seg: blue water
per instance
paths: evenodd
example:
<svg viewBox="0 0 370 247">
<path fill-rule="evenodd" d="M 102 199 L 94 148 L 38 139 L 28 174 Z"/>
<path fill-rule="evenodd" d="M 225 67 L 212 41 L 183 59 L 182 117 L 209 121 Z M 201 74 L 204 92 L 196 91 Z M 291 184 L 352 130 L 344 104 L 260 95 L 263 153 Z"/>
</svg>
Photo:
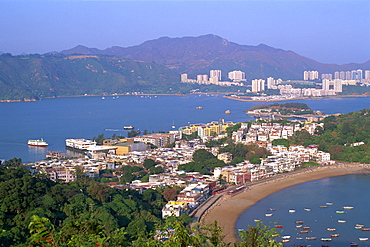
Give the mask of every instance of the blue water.
<svg viewBox="0 0 370 247">
<path fill-rule="evenodd" d="M 355 229 L 355 224 L 363 224 L 365 227 L 370 228 L 370 212 L 369 208 L 370 196 L 366 189 L 370 187 L 370 175 L 348 175 L 307 182 L 284 189 L 265 198 L 254 205 L 241 215 L 236 224 L 236 229 L 245 228 L 249 225 L 255 225 L 254 220 L 261 219 L 263 223 L 272 226 L 276 224 L 283 225 L 283 231 L 281 235 L 290 235 L 292 240 L 288 243 L 284 243 L 284 246 L 304 245 L 319 246 L 323 244 L 336 247 L 350 246 L 350 242 L 357 242 L 361 246 L 370 246 L 370 241 L 360 242 L 358 237 L 368 237 L 370 240 L 370 232 Z M 310 226 L 309 233 L 301 234 L 299 231 L 303 228 L 296 228 L 296 220 L 304 220 L 303 226 Z M 331 242 L 322 242 L 321 237 L 328 237 L 334 233 L 339 233 L 340 237 L 333 237 Z M 346 214 L 337 214 L 335 210 L 343 210 L 342 206 L 349 206 L 354 206 L 354 210 L 344 210 Z M 268 213 L 270 208 L 276 209 L 271 217 L 266 217 L 264 213 Z M 305 240 L 306 236 L 315 236 L 318 240 Z M 321 205 L 326 205 L 327 201 L 334 204 L 325 208 L 320 208 Z M 329 232 L 326 228 L 336 228 L 336 232 Z M 346 223 L 338 223 L 338 219 L 346 220 Z M 289 209 L 295 209 L 296 213 L 289 213 Z M 303 237 L 304 240 L 296 240 L 296 237 Z M 304 208 L 311 208 L 310 212 L 304 210 Z"/>
<path fill-rule="evenodd" d="M 152 131 L 168 131 L 174 123 L 176 128 L 193 123 L 205 123 L 223 118 L 227 121 L 241 122 L 253 119 L 244 112 L 254 105 L 262 104 L 258 102 L 243 102 L 226 99 L 220 96 L 191 95 L 189 96 L 153 96 L 149 97 L 135 96 L 119 96 L 119 98 L 107 97 L 103 100 L 99 97 L 78 97 L 47 99 L 35 102 L 0 103 L 0 159 L 22 158 L 23 162 L 32 162 L 44 159 L 47 150 L 60 151 L 65 151 L 65 138 L 85 138 L 90 139 L 103 133 L 105 137 L 110 137 L 114 134 L 127 136 L 127 131 L 122 130 L 124 125 L 133 125 L 136 129 Z M 369 106 L 370 98 L 344 98 L 288 101 L 305 103 L 314 110 L 320 110 L 327 114 L 340 112 L 346 113 L 363 109 Z M 27 139 L 44 138 L 49 144 L 48 148 L 27 147 Z M 231 114 L 225 115 L 225 110 L 230 110 Z M 194 109 L 198 106 L 203 106 L 202 110 Z"/>
</svg>

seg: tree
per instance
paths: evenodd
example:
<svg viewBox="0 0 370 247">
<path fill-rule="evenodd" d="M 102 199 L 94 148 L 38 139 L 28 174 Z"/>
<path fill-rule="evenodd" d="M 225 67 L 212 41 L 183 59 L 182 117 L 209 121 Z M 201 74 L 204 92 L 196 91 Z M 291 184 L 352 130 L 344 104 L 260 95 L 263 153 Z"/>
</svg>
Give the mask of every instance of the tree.
<svg viewBox="0 0 370 247">
<path fill-rule="evenodd" d="M 199 163 L 203 162 L 207 161 L 207 160 L 216 158 L 213 154 L 204 149 L 199 149 L 195 151 L 193 155 L 193 161 L 196 162 L 201 162 Z"/>
<path fill-rule="evenodd" d="M 277 228 L 271 228 L 268 226 L 264 225 L 260 222 L 257 222 L 257 223 L 256 227 L 250 226 L 247 230 L 239 231 L 241 242 L 238 246 L 243 247 L 241 246 L 250 247 L 278 247 L 283 246 L 282 243 L 277 243 L 276 241 L 272 240 L 275 236 L 279 236 L 279 234 L 276 229 Z"/>
<path fill-rule="evenodd" d="M 30 239 L 31 243 L 41 246 L 57 246 L 57 244 L 54 237 L 54 227 L 53 225 L 48 218 L 40 217 L 36 215 L 31 216 L 31 221 L 29 225 L 30 235 L 31 233 Z"/>
<path fill-rule="evenodd" d="M 276 139 L 272 141 L 272 145 L 276 146 L 281 145 L 286 146 L 284 147 L 289 147 L 290 145 L 290 143 L 288 139 Z"/>
<path fill-rule="evenodd" d="M 150 169 L 150 168 L 155 166 L 156 164 L 156 162 L 152 159 L 145 159 L 143 163 L 143 165 L 146 169 Z"/>
<path fill-rule="evenodd" d="M 166 188 L 162 193 L 162 195 L 166 201 L 176 200 L 175 199 L 177 198 L 178 192 L 176 189 L 172 188 Z"/>
</svg>

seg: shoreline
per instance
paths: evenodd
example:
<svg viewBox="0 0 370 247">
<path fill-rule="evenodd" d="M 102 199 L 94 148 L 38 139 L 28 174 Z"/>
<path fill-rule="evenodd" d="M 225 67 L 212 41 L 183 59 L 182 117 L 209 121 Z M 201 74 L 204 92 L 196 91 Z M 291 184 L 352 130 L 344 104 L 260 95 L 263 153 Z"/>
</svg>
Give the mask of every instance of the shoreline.
<svg viewBox="0 0 370 247">
<path fill-rule="evenodd" d="M 322 166 L 289 174 L 289 173 L 282 174 L 278 177 L 264 181 L 260 183 L 252 185 L 246 190 L 232 196 L 226 195 L 214 205 L 207 210 L 201 220 L 202 224 L 208 224 L 212 223 L 216 220 L 222 229 L 222 234 L 225 236 L 223 240 L 227 243 L 236 243 L 239 241 L 236 235 L 235 225 L 241 214 L 256 203 L 266 197 L 283 189 L 299 184 L 311 181 L 337 176 L 357 174 L 370 174 L 370 165 L 352 164 L 338 164 L 340 165 L 328 166 Z"/>
<path fill-rule="evenodd" d="M 252 100 L 227 96 L 224 94 L 229 94 L 232 92 L 209 92 L 205 93 L 182 94 L 175 94 L 162 93 L 154 94 L 145 93 L 139 94 L 118 94 L 106 95 L 102 94 L 94 95 L 74 95 L 64 96 L 46 97 L 38 99 L 30 99 L 26 98 L 22 100 L 18 99 L 19 100 L 0 100 L 0 103 L 26 102 L 31 102 L 40 101 L 44 99 L 64 98 L 83 97 L 98 97 L 131 96 L 143 96 L 147 95 L 156 96 L 176 96 L 199 95 L 206 95 L 215 94 L 220 95 L 225 98 L 238 101 L 247 102 L 270 102 L 287 101 L 305 99 L 315 99 L 338 98 L 351 98 L 366 97 L 370 97 L 370 95 L 362 94 L 364 95 L 340 95 L 336 96 L 316 97 L 301 97 L 285 99 L 267 100 Z"/>
</svg>

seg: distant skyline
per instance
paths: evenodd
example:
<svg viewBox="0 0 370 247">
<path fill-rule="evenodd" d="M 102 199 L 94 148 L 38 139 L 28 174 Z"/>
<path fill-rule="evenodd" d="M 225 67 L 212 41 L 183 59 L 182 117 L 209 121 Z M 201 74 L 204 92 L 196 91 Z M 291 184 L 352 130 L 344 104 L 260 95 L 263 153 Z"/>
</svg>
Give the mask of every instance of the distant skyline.
<svg viewBox="0 0 370 247">
<path fill-rule="evenodd" d="M 23 53 L 45 53 L 70 49 L 78 45 L 82 45 L 92 48 L 104 49 L 114 46 L 128 47 L 141 44 L 145 41 L 167 36 L 172 38 L 213 34 L 242 45 L 257 45 L 262 43 L 280 49 L 289 50 L 322 63 L 344 64 L 349 63 L 363 63 L 370 59 L 370 0 L 295 0 L 230 1 L 226 0 L 212 1 L 193 1 L 179 0 L 157 1 L 153 0 L 129 1 L 112 0 L 108 1 L 93 1 L 71 0 L 67 1 L 53 0 L 24 1 L 0 0 L 0 51 L 17 55 Z"/>
</svg>

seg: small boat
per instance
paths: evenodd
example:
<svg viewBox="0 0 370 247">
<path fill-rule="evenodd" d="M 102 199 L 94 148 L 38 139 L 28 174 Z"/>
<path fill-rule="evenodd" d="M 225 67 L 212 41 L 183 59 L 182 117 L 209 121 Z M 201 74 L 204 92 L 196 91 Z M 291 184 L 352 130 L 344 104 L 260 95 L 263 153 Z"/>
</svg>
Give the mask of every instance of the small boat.
<svg viewBox="0 0 370 247">
<path fill-rule="evenodd" d="M 282 239 L 290 239 L 292 237 L 289 235 L 284 235 L 286 236 L 282 236 Z"/>
<path fill-rule="evenodd" d="M 308 233 L 310 231 L 306 230 L 302 230 L 302 231 L 299 232 L 301 233 Z"/>
<path fill-rule="evenodd" d="M 368 238 L 366 237 L 363 237 L 359 238 L 359 241 L 368 241 Z"/>
<path fill-rule="evenodd" d="M 258 219 L 254 219 L 254 222 L 260 222 L 262 220 Z"/>
<path fill-rule="evenodd" d="M 307 230 L 308 229 L 310 229 L 310 227 L 306 226 L 304 227 L 302 228 Z"/>
<path fill-rule="evenodd" d="M 282 243 L 286 243 L 291 241 L 288 239 L 284 239 L 283 238 Z"/>
<path fill-rule="evenodd" d="M 312 210 L 309 208 L 304 208 L 304 210 L 309 212 L 310 211 Z"/>
<path fill-rule="evenodd" d="M 197 106 L 196 109 L 203 109 L 203 107 L 199 106 Z"/>
<path fill-rule="evenodd" d="M 330 238 L 321 238 L 321 241 L 332 241 L 332 239 Z"/>
<path fill-rule="evenodd" d="M 356 226 L 360 227 L 364 227 L 364 225 L 362 224 L 356 224 Z"/>
<path fill-rule="evenodd" d="M 269 211 L 276 211 L 276 209 L 272 208 L 270 208 Z"/>
<path fill-rule="evenodd" d="M 333 203 L 331 202 L 327 202 L 326 205 L 333 205 Z"/>
<path fill-rule="evenodd" d="M 305 222 L 301 220 L 298 220 L 294 222 L 297 224 L 303 224 Z"/>
<path fill-rule="evenodd" d="M 345 212 L 346 211 L 337 210 L 336 213 L 339 214 L 344 214 Z"/>
<path fill-rule="evenodd" d="M 318 207 L 322 208 L 327 208 L 327 206 L 325 205 L 323 205 Z"/>
<path fill-rule="evenodd" d="M 338 223 L 346 223 L 346 220 L 338 220 Z"/>
<path fill-rule="evenodd" d="M 303 240 L 303 237 L 296 237 L 296 240 Z"/>
<path fill-rule="evenodd" d="M 244 231 L 246 229 L 240 228 L 239 227 L 238 231 Z"/>
<path fill-rule="evenodd" d="M 330 234 L 330 237 L 339 237 L 340 234 L 336 233 L 334 234 Z"/>
<path fill-rule="evenodd" d="M 296 228 L 302 228 L 304 226 L 302 225 L 296 225 Z"/>
<path fill-rule="evenodd" d="M 365 231 L 370 231 L 370 228 L 363 228 L 360 230 Z"/>
<path fill-rule="evenodd" d="M 355 226 L 355 229 L 358 230 L 362 229 L 362 226 Z"/>
<path fill-rule="evenodd" d="M 106 98 L 103 96 L 102 99 L 103 100 Z"/>
<path fill-rule="evenodd" d="M 343 209 L 350 210 L 354 209 L 354 207 L 352 206 L 344 206 Z"/>
<path fill-rule="evenodd" d="M 270 217 L 274 215 L 271 213 L 266 213 L 265 215 L 266 217 Z"/>
<path fill-rule="evenodd" d="M 306 240 L 316 240 L 318 238 L 316 237 L 306 237 Z"/>
<path fill-rule="evenodd" d="M 276 228 L 283 228 L 283 225 L 275 225 Z"/>
<path fill-rule="evenodd" d="M 351 242 L 350 245 L 351 247 L 355 247 L 358 246 L 358 243 L 354 242 Z"/>
<path fill-rule="evenodd" d="M 291 209 L 287 212 L 291 213 L 295 213 L 297 211 L 293 209 Z"/>
<path fill-rule="evenodd" d="M 32 140 L 28 140 L 28 145 L 31 146 L 43 147 L 47 147 L 48 145 L 48 143 L 41 138 L 42 139 Z"/>
<path fill-rule="evenodd" d="M 231 113 L 230 110 L 226 110 L 225 113 L 226 114 L 230 114 Z"/>
<path fill-rule="evenodd" d="M 336 231 L 336 229 L 334 228 L 327 228 L 327 231 Z"/>
<path fill-rule="evenodd" d="M 131 126 L 124 126 L 123 129 L 126 130 L 133 130 L 134 128 L 134 127 L 130 125 Z"/>
</svg>

